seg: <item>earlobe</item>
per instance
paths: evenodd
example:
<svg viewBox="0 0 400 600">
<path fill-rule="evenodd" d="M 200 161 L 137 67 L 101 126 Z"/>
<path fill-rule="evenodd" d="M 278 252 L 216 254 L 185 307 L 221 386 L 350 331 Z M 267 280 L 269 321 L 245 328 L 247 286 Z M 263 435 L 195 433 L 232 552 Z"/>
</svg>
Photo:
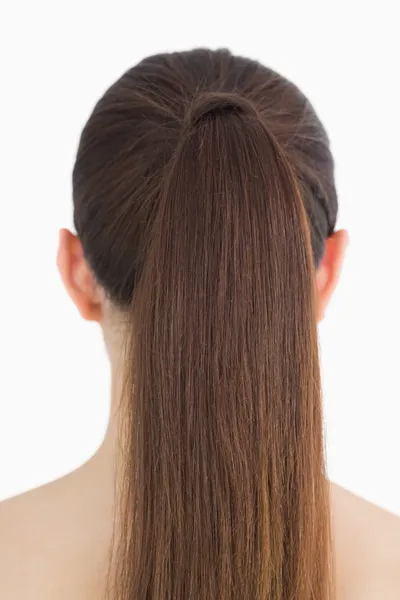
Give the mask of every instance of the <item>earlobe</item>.
<svg viewBox="0 0 400 600">
<path fill-rule="evenodd" d="M 83 318 L 90 321 L 100 321 L 102 317 L 102 307 L 97 285 L 86 261 L 79 238 L 67 229 L 60 230 L 59 247 L 57 257 L 57 265 L 65 287 L 67 291 Z"/>
</svg>

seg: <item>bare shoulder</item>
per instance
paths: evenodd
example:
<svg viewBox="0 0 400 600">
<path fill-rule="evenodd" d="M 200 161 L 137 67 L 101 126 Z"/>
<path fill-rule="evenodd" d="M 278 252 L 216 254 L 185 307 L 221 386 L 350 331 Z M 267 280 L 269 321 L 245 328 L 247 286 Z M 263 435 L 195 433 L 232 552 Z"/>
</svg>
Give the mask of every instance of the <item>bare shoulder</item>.
<svg viewBox="0 0 400 600">
<path fill-rule="evenodd" d="M 42 587 L 43 575 L 44 571 L 55 567 L 55 557 L 60 554 L 60 548 L 62 541 L 59 534 L 60 530 L 60 506 L 59 497 L 61 484 L 54 482 L 9 499 L 0 503 L 0 597 L 9 597 L 22 598 L 25 593 L 27 598 L 34 597 Z"/>
<path fill-rule="evenodd" d="M 58 598 L 62 600 L 73 597 L 76 599 L 98 597 L 99 567 L 102 563 L 103 555 L 101 551 L 104 546 L 104 532 L 92 501 L 90 506 L 83 506 L 79 494 L 79 479 L 73 474 L 0 503 L 0 597 L 25 600 Z"/>
<path fill-rule="evenodd" d="M 334 536 L 336 549 L 339 599 L 370 600 L 384 598 L 388 600 L 398 600 L 400 596 L 400 517 L 368 501 L 333 483 L 331 489 L 332 515 Z"/>
<path fill-rule="evenodd" d="M 0 597 L 11 597 L 17 600 L 36 598 L 85 598 L 98 597 L 99 571 L 103 569 L 109 530 L 103 525 L 111 520 L 106 513 L 97 511 L 99 496 L 94 488 L 90 494 L 84 493 L 84 485 L 78 473 L 0 503 Z M 332 513 L 338 576 L 338 600 L 400 600 L 400 518 L 361 498 L 339 486 L 331 484 Z M 87 503 L 81 503 L 86 494 Z"/>
</svg>

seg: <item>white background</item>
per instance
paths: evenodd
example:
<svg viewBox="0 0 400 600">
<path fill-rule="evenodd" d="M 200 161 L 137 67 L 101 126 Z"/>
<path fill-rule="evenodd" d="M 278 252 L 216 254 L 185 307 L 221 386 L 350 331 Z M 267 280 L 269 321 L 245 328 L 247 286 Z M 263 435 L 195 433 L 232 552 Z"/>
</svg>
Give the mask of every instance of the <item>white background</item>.
<svg viewBox="0 0 400 600">
<path fill-rule="evenodd" d="M 400 515 L 399 354 L 400 324 L 399 248 L 399 180 L 400 100 L 398 58 L 400 51 L 395 2 L 306 2 L 200 2 L 106 2 L 82 0 L 78 2 L 11 2 L 1 9 L 0 151 L 1 169 L 1 256 L 0 500 L 60 477 L 78 467 L 96 451 L 105 433 L 109 408 L 109 372 L 99 328 L 81 321 L 59 281 L 55 263 L 59 227 L 72 225 L 71 172 L 80 131 L 96 100 L 123 71 L 150 53 L 203 46 L 222 47 L 259 59 L 296 82 L 311 99 L 332 140 L 340 205 L 339 225 L 349 229 L 351 241 L 341 282 L 320 331 L 328 443 L 328 464 L 331 480 Z"/>
</svg>

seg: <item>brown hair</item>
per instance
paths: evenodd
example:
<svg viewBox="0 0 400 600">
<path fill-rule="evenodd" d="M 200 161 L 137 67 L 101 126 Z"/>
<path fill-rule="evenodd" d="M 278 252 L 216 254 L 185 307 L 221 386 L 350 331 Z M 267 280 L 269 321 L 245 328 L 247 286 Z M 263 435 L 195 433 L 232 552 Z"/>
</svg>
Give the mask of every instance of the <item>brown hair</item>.
<svg viewBox="0 0 400 600">
<path fill-rule="evenodd" d="M 309 102 L 293 83 L 255 61 L 232 55 L 228 50 L 198 50 L 150 56 L 122 75 L 99 100 L 82 132 L 73 177 L 75 224 L 87 259 L 97 279 L 116 306 L 128 315 L 124 405 L 124 462 L 121 497 L 118 506 L 122 526 L 113 562 L 111 598 L 122 600 L 324 600 L 333 597 L 332 554 L 328 481 L 326 477 L 316 312 L 315 269 L 321 258 L 326 237 L 333 233 L 337 210 L 332 158 L 327 135 Z"/>
</svg>

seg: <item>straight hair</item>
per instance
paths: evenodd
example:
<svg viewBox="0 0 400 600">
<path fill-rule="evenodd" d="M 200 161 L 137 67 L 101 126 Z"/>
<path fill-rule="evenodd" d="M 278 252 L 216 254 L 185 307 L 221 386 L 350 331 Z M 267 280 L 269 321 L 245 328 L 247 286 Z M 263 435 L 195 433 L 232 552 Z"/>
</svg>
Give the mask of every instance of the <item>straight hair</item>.
<svg viewBox="0 0 400 600">
<path fill-rule="evenodd" d="M 337 208 L 328 138 L 309 102 L 291 82 L 257 62 L 232 55 L 228 50 L 199 50 L 158 55 L 143 60 L 114 83 L 96 105 L 82 133 L 73 175 L 76 226 L 87 260 L 118 311 L 126 316 L 121 432 L 122 458 L 116 514 L 120 523 L 110 563 L 108 597 L 114 600 L 330 600 L 335 596 L 329 490 L 326 472 L 316 306 L 315 270 L 321 258 L 326 237 L 333 232 Z"/>
</svg>

